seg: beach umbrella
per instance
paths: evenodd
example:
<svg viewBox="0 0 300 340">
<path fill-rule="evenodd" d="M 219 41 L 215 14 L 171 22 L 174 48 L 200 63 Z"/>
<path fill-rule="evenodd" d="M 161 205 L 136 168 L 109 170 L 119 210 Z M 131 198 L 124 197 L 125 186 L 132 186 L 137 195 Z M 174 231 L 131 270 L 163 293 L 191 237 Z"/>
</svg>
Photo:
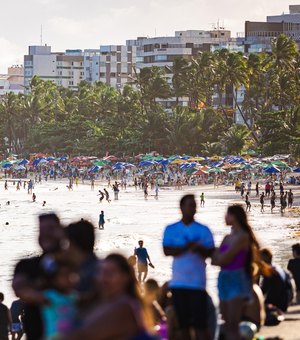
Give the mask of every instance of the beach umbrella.
<svg viewBox="0 0 300 340">
<path fill-rule="evenodd" d="M 48 162 L 46 159 L 40 159 L 39 163 L 37 164 L 44 164 Z"/>
<path fill-rule="evenodd" d="M 12 164 L 9 162 L 5 163 L 3 166 L 2 164 L 2 168 L 6 169 L 12 167 Z"/>
<path fill-rule="evenodd" d="M 250 164 L 246 164 L 240 167 L 242 170 L 248 170 L 252 169 L 252 166 Z"/>
<path fill-rule="evenodd" d="M 106 157 L 104 157 L 103 160 L 106 161 L 117 161 L 118 159 L 116 156 L 112 155 Z"/>
<path fill-rule="evenodd" d="M 212 168 L 208 170 L 208 173 L 219 173 L 224 172 L 226 171 L 220 168 Z"/>
<path fill-rule="evenodd" d="M 188 168 L 186 172 L 188 173 L 186 174 L 192 174 L 196 172 L 198 170 L 195 168 Z"/>
<path fill-rule="evenodd" d="M 143 161 L 139 163 L 138 166 L 142 167 L 146 167 L 151 166 L 155 164 L 159 164 L 157 162 L 153 161 Z"/>
<path fill-rule="evenodd" d="M 41 159 L 36 159 L 32 162 L 32 166 L 33 164 L 34 166 L 39 164 L 40 160 Z"/>
<path fill-rule="evenodd" d="M 19 166 L 15 167 L 15 170 L 20 171 L 26 170 L 27 169 L 23 166 L 21 165 L 17 165 Z"/>
<path fill-rule="evenodd" d="M 56 159 L 53 157 L 47 157 L 47 161 L 52 161 Z"/>
<path fill-rule="evenodd" d="M 168 165 L 170 162 L 171 161 L 167 159 L 163 159 L 157 162 L 160 164 L 163 165 Z"/>
<path fill-rule="evenodd" d="M 125 166 L 121 164 L 119 164 L 114 166 L 113 165 L 112 170 L 116 171 L 114 170 L 124 170 L 125 168 Z"/>
<path fill-rule="evenodd" d="M 293 169 L 293 172 L 298 173 L 300 173 L 300 167 Z"/>
<path fill-rule="evenodd" d="M 128 163 L 124 165 L 126 166 L 124 167 L 135 167 L 135 165 L 130 163 Z"/>
<path fill-rule="evenodd" d="M 97 160 L 93 162 L 94 165 L 99 166 L 104 166 L 108 164 L 108 162 L 103 160 Z"/>
<path fill-rule="evenodd" d="M 26 159 L 24 159 L 17 164 L 19 165 L 26 165 L 30 162 Z"/>
<path fill-rule="evenodd" d="M 268 167 L 264 169 L 264 172 L 272 174 L 277 173 L 281 172 L 280 171 L 279 169 L 274 166 L 270 166 L 272 167 Z"/>
<path fill-rule="evenodd" d="M 201 169 L 197 170 L 197 171 L 192 174 L 194 175 L 205 175 L 209 174 L 205 171 Z"/>
</svg>

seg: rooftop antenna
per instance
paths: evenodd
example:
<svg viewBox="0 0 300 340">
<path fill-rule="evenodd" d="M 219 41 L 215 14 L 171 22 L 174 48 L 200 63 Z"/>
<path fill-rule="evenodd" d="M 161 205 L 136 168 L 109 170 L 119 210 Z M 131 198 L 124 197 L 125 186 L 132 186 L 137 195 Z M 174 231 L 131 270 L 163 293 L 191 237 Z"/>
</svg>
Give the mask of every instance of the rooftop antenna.
<svg viewBox="0 0 300 340">
<path fill-rule="evenodd" d="M 41 25 L 40 39 L 40 44 L 42 47 L 43 43 L 43 26 Z"/>
</svg>

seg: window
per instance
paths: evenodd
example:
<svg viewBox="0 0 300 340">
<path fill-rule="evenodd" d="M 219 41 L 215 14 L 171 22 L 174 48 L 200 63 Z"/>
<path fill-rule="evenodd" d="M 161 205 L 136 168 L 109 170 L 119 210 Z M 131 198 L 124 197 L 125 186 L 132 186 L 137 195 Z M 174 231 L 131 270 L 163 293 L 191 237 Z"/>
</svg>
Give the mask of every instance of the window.
<svg viewBox="0 0 300 340">
<path fill-rule="evenodd" d="M 159 62 L 160 61 L 167 61 L 167 55 L 156 55 L 154 60 Z"/>
</svg>

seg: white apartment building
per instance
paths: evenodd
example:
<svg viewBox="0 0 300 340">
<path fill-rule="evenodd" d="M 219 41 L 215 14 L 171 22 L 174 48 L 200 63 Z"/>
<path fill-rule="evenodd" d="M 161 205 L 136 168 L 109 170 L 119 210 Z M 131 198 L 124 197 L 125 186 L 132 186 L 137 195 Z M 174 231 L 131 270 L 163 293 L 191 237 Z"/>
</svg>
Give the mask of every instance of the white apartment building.
<svg viewBox="0 0 300 340">
<path fill-rule="evenodd" d="M 2 96 L 9 92 L 12 92 L 16 94 L 25 92 L 24 91 L 24 69 L 22 65 L 14 65 L 10 67 L 9 66 L 7 74 L 0 74 L 0 96 Z"/>
<path fill-rule="evenodd" d="M 55 53 L 51 52 L 51 46 L 44 45 L 46 46 L 29 46 L 29 54 L 24 56 L 24 84 L 26 92 L 33 77 L 37 76 L 46 81 L 53 81 L 56 85 L 71 89 L 76 90 L 79 84 L 84 78 L 84 68 L 83 64 L 84 60 L 82 50 L 68 50 L 64 53 Z"/>
<path fill-rule="evenodd" d="M 231 32 L 220 28 L 210 31 L 198 30 L 176 31 L 174 36 L 166 37 L 154 37 L 150 38 L 144 37 L 139 37 L 135 40 L 127 40 L 127 46 L 136 46 L 137 50 L 136 63 L 137 70 L 147 67 L 157 66 L 163 68 L 166 72 L 166 77 L 170 85 L 172 82 L 172 72 L 169 72 L 172 68 L 174 60 L 179 57 L 183 57 L 188 60 L 190 60 L 200 52 L 213 50 L 229 44 L 234 45 L 236 41 L 231 38 Z M 177 101 L 174 97 L 166 100 L 160 100 L 160 102 L 167 110 L 171 110 Z M 183 97 L 179 99 L 179 104 L 183 106 L 188 106 L 188 98 Z"/>
<path fill-rule="evenodd" d="M 131 81 L 134 74 L 134 67 L 136 63 L 136 46 L 112 45 L 104 45 L 97 49 L 89 49 L 84 51 L 84 80 L 91 82 L 95 82 L 100 81 L 118 89 L 122 89 L 125 84 Z"/>
<path fill-rule="evenodd" d="M 289 8 L 289 13 L 285 14 L 277 15 L 267 16 L 267 22 L 275 22 L 279 23 L 284 22 L 300 24 L 300 5 L 290 5 Z"/>
</svg>

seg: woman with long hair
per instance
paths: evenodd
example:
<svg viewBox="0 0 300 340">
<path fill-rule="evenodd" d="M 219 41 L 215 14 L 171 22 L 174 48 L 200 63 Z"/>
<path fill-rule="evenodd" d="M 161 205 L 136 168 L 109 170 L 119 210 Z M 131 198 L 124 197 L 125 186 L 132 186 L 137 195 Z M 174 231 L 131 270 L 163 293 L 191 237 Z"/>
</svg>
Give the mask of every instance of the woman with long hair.
<svg viewBox="0 0 300 340">
<path fill-rule="evenodd" d="M 133 269 L 129 264 L 126 258 L 118 254 L 110 254 L 105 260 L 101 262 L 96 279 L 99 290 L 104 301 L 99 305 L 88 315 L 80 329 L 67 338 L 69 340 L 80 340 L 84 339 L 93 340 L 116 340 L 120 339 L 139 340 L 153 339 L 148 333 L 146 329 L 150 328 L 151 320 L 150 316 L 147 312 L 139 293 L 135 274 Z"/>
<path fill-rule="evenodd" d="M 238 205 L 233 205 L 228 208 L 225 220 L 227 225 L 232 227 L 230 234 L 226 235 L 221 244 L 220 248 L 216 250 L 212 257 L 212 263 L 221 267 L 221 269 L 218 280 L 218 287 L 219 293 L 221 314 L 225 322 L 225 334 L 226 340 L 240 340 L 239 327 L 239 323 L 242 317 L 244 302 L 251 299 L 253 278 L 253 264 L 258 261 L 259 248 L 259 244 L 248 222 L 247 215 L 242 206 Z"/>
</svg>

